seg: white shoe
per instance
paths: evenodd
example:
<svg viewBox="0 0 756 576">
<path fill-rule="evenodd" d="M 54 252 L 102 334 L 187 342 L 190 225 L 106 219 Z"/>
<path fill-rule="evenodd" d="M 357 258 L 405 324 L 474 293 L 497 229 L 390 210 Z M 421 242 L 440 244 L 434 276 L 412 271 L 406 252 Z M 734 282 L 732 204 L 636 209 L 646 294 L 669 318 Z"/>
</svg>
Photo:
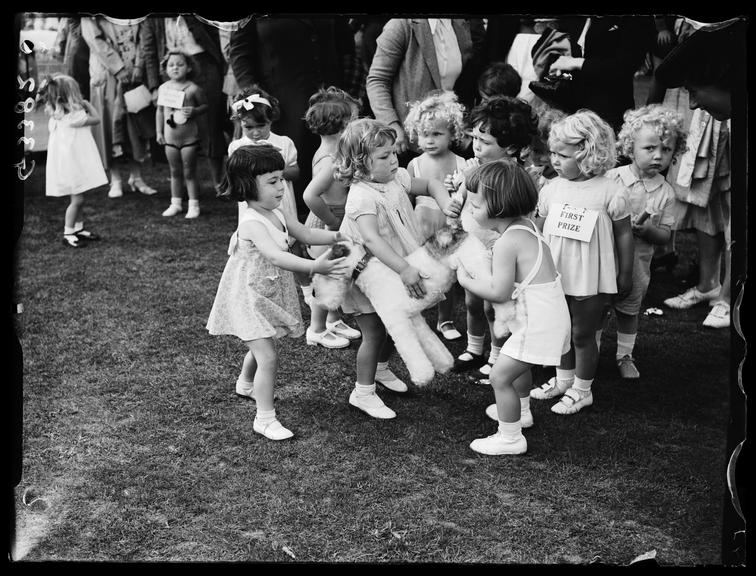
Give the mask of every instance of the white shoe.
<svg viewBox="0 0 756 576">
<path fill-rule="evenodd" d="M 326 322 L 326 328 L 335 334 L 349 340 L 353 340 L 361 338 L 361 332 L 349 326 L 342 320 L 340 320 L 333 322 Z"/>
<path fill-rule="evenodd" d="M 182 209 L 181 207 L 174 204 L 171 204 L 162 214 L 162 216 L 167 217 L 171 217 L 181 213 Z"/>
<path fill-rule="evenodd" d="M 551 407 L 551 411 L 558 414 L 566 415 L 576 413 L 585 407 L 592 405 L 593 400 L 592 391 L 583 392 L 572 387 L 567 390 L 558 403 Z"/>
<path fill-rule="evenodd" d="M 445 322 L 437 323 L 436 330 L 442 334 L 445 340 L 453 341 L 461 338 L 461 333 L 457 330 L 452 321 L 443 321 Z"/>
<path fill-rule="evenodd" d="M 132 192 L 137 190 L 141 193 L 147 195 L 152 195 L 157 194 L 157 190 L 147 185 L 141 177 L 135 178 L 132 176 L 130 176 L 127 182 L 129 187 Z"/>
<path fill-rule="evenodd" d="M 306 344 L 311 345 L 320 345 L 326 348 L 333 349 L 341 349 L 349 346 L 350 342 L 349 340 L 335 334 L 327 328 L 327 329 L 320 333 L 316 333 L 309 327 L 306 332 Z"/>
<path fill-rule="evenodd" d="M 257 418 L 253 422 L 253 430 L 271 440 L 284 440 L 293 437 L 293 432 L 286 428 L 276 419 L 264 425 L 258 423 Z"/>
<path fill-rule="evenodd" d="M 482 376 L 487 377 L 489 376 L 493 367 L 493 366 L 490 362 L 490 361 L 480 367 L 478 371 Z"/>
<path fill-rule="evenodd" d="M 538 388 L 530 390 L 529 395 L 531 398 L 541 400 L 550 399 L 556 397 L 565 393 L 570 386 L 570 384 L 563 384 L 558 381 L 556 377 L 552 377 L 545 383 Z"/>
<path fill-rule="evenodd" d="M 524 413 L 521 411 L 520 416 L 521 427 L 524 429 L 532 427 L 534 425 L 534 421 L 532 416 L 532 412 L 529 411 Z M 497 407 L 495 403 L 493 403 L 486 408 L 485 412 L 488 417 L 495 421 L 498 421 L 498 414 Z"/>
<path fill-rule="evenodd" d="M 721 301 L 717 301 L 703 322 L 703 326 L 711 328 L 728 328 L 730 325 L 730 305 Z"/>
<path fill-rule="evenodd" d="M 200 214 L 200 211 L 199 206 L 192 206 L 190 205 L 185 216 L 186 220 L 187 219 L 197 218 Z"/>
<path fill-rule="evenodd" d="M 408 388 L 406 384 L 401 380 L 389 369 L 384 369 L 386 370 L 376 371 L 375 378 L 374 377 L 375 382 L 380 384 L 389 390 L 399 393 L 407 392 Z"/>
<path fill-rule="evenodd" d="M 123 196 L 122 183 L 120 180 L 114 180 L 111 182 L 111 186 L 108 193 L 108 198 L 118 198 Z"/>
<path fill-rule="evenodd" d="M 487 455 L 511 455 L 522 454 L 527 451 L 527 442 L 525 438 L 522 434 L 514 441 L 505 438 L 502 433 L 497 431 L 494 435 L 474 440 L 470 443 L 470 448 L 476 452 Z"/>
<path fill-rule="evenodd" d="M 670 308 L 677 309 L 687 309 L 703 302 L 714 302 L 719 296 L 721 287 L 719 286 L 707 292 L 702 292 L 694 286 L 682 294 L 668 299 L 664 300 L 664 305 Z"/>
<path fill-rule="evenodd" d="M 391 409 L 385 405 L 375 392 L 370 394 L 361 396 L 357 394 L 357 390 L 353 390 L 350 395 L 349 400 L 349 404 L 375 418 L 384 419 L 391 419 L 396 417 L 396 413 Z"/>
<path fill-rule="evenodd" d="M 236 394 L 240 396 L 254 400 L 254 386 L 252 382 L 247 382 L 237 379 L 235 389 Z"/>
</svg>

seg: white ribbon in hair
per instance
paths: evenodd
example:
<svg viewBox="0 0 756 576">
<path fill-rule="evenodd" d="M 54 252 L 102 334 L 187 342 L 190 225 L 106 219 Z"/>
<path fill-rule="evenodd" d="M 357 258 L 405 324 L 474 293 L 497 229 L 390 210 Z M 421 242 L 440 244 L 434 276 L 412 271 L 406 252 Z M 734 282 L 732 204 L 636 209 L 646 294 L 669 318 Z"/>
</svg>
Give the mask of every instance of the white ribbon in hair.
<svg viewBox="0 0 756 576">
<path fill-rule="evenodd" d="M 241 100 L 234 102 L 231 107 L 234 112 L 238 112 L 242 107 L 246 110 L 253 110 L 255 103 L 264 104 L 272 108 L 272 107 L 268 99 L 262 97 L 258 94 L 252 94 Z"/>
</svg>

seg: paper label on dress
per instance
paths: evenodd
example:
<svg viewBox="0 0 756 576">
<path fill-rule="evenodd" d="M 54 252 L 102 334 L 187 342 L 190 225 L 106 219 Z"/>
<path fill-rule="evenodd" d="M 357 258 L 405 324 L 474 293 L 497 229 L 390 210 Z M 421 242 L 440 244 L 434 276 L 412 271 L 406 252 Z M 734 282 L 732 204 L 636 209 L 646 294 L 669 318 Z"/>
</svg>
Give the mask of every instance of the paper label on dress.
<svg viewBox="0 0 756 576">
<path fill-rule="evenodd" d="M 183 107 L 185 92 L 166 87 L 159 89 L 157 105 L 172 108 L 181 108 Z"/>
<path fill-rule="evenodd" d="M 599 213 L 595 210 L 565 204 L 552 204 L 549 208 L 549 213 L 544 224 L 544 232 L 548 234 L 574 239 L 585 242 L 589 242 L 592 236 Z"/>
</svg>

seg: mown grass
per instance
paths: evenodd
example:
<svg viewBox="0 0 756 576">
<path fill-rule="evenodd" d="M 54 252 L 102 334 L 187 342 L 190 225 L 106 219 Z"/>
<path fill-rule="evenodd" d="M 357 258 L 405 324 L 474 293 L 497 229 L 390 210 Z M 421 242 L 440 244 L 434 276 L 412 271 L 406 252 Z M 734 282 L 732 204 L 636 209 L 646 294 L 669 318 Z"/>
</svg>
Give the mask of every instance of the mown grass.
<svg viewBox="0 0 756 576">
<path fill-rule="evenodd" d="M 526 432 L 530 451 L 522 457 L 480 457 L 468 448 L 470 440 L 495 430 L 483 411 L 493 395 L 456 375 L 439 376 L 431 385 L 404 396 L 381 393 L 398 418 L 379 422 L 351 409 L 346 402 L 354 380 L 355 347 L 337 352 L 306 346 L 303 339 L 279 341 L 278 415 L 297 437 L 277 444 L 251 432 L 254 405 L 236 397 L 233 388 L 245 349 L 232 337 L 209 337 L 204 327 L 226 259 L 227 242 L 236 222 L 236 206 L 213 198 L 207 186 L 199 220 L 160 217 L 170 198 L 165 165 L 157 164 L 146 176 L 160 191 L 154 198 L 127 192 L 121 200 L 107 199 L 104 188 L 87 195 L 86 221 L 104 240 L 77 251 L 60 245 L 65 200 L 44 198 L 44 169 L 41 164 L 25 184 L 25 227 L 18 248 L 18 293 L 25 306 L 19 331 L 23 348 L 24 384 L 23 479 L 17 490 L 17 540 L 14 559 L 28 561 L 410 562 L 534 564 L 626 563 L 653 549 L 660 565 L 707 565 L 720 563 L 730 345 L 728 332 L 703 329 L 705 307 L 643 318 L 636 353 L 643 379 L 634 383 L 619 380 L 614 363 L 614 324 L 605 332 L 593 407 L 569 418 L 550 413 L 550 403 L 532 402 L 536 425 Z M 682 290 L 695 247 L 690 236 L 680 233 L 677 246 L 684 258 L 675 273 L 656 273 L 645 305 L 661 307 L 661 300 Z M 391 364 L 401 376 L 408 376 L 397 355 Z M 22 503 L 23 493 L 41 498 L 29 507 Z M 457 323 L 464 327 L 462 298 L 458 298 Z M 537 384 L 551 374 L 537 369 Z M 461 352 L 464 342 L 451 344 L 452 353 Z"/>
</svg>

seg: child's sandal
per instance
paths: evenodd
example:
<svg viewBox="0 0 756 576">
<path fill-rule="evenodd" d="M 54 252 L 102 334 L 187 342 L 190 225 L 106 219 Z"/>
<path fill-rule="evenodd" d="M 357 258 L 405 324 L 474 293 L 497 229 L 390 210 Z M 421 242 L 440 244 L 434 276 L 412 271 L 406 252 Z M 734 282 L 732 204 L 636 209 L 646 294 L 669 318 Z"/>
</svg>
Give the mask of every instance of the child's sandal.
<svg viewBox="0 0 756 576">
<path fill-rule="evenodd" d="M 100 239 L 100 235 L 87 230 L 83 229 L 74 233 L 77 238 L 91 241 L 95 241 Z"/>
<path fill-rule="evenodd" d="M 65 234 L 63 237 L 62 242 L 64 245 L 73 248 L 81 248 L 82 244 L 79 238 L 74 234 Z"/>
</svg>

